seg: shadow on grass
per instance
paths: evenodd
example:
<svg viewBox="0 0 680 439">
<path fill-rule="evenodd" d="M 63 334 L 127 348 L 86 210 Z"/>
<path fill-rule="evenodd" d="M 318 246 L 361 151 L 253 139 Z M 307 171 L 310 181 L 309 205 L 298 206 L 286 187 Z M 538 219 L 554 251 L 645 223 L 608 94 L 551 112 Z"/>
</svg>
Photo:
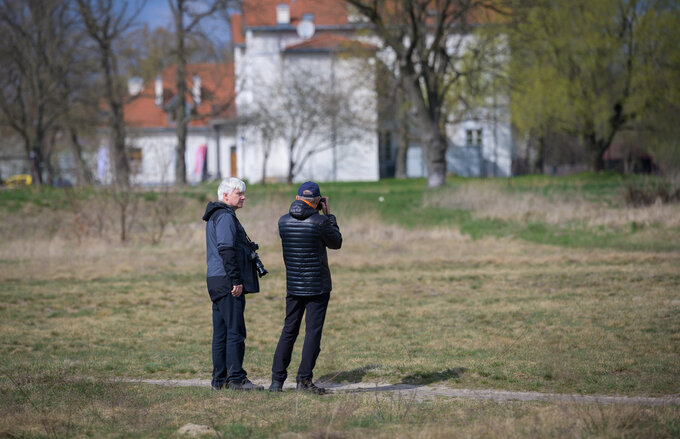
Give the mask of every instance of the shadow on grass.
<svg viewBox="0 0 680 439">
<path fill-rule="evenodd" d="M 328 383 L 332 382 L 337 383 L 360 383 L 367 372 L 378 367 L 379 366 L 372 364 L 368 365 L 364 366 L 347 371 L 342 371 L 330 374 L 325 375 L 319 378 L 319 381 Z"/>
<path fill-rule="evenodd" d="M 403 378 L 401 384 L 420 385 L 424 385 L 444 381 L 451 379 L 460 378 L 467 370 L 466 368 L 454 367 L 442 371 L 417 373 L 409 375 Z"/>
</svg>

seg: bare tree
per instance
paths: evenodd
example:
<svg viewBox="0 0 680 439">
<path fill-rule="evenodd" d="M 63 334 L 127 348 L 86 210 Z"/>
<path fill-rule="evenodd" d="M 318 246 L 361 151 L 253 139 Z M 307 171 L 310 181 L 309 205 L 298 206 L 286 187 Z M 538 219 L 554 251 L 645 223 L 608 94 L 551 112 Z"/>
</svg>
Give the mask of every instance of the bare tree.
<svg viewBox="0 0 680 439">
<path fill-rule="evenodd" d="M 187 107 L 187 99 L 186 95 L 188 89 L 186 79 L 187 54 L 186 47 L 187 38 L 191 35 L 199 32 L 199 27 L 202 21 L 219 13 L 228 21 L 228 13 L 227 8 L 232 2 L 228 0 L 168 0 L 168 4 L 173 14 L 175 30 L 175 40 L 174 55 L 176 70 L 176 79 L 177 99 L 174 110 L 175 115 L 177 139 L 175 169 L 175 183 L 186 184 L 186 162 L 185 158 L 188 127 L 191 118 L 191 114 Z"/>
<path fill-rule="evenodd" d="M 371 125 L 375 122 L 362 115 L 362 107 L 367 100 L 358 95 L 362 89 L 349 80 L 335 80 L 332 72 L 327 72 L 322 69 L 306 69 L 293 63 L 287 67 L 281 77 L 269 81 L 262 79 L 256 82 L 261 84 L 251 111 L 257 116 L 246 122 L 258 131 L 264 143 L 264 156 L 266 161 L 271 150 L 271 144 L 276 139 L 283 139 L 287 151 L 288 161 L 287 180 L 290 184 L 303 169 L 308 160 L 316 154 L 335 149 L 340 145 L 347 144 L 365 134 L 367 125 Z M 342 158 L 335 157 L 333 164 L 334 168 Z"/>
<path fill-rule="evenodd" d="M 62 80 L 67 77 L 74 61 L 74 47 L 71 28 L 72 20 L 66 2 L 61 0 L 38 0 L 27 3 L 21 1 L 7 0 L 0 5 L 0 30 L 3 36 L 0 46 L 0 105 L 3 122 L 17 132 L 23 140 L 25 153 L 32 166 L 33 177 L 37 184 L 42 184 L 44 170 L 49 184 L 52 179 L 53 171 L 49 161 L 56 135 L 55 129 L 61 116 L 62 104 L 68 96 Z"/>
<path fill-rule="evenodd" d="M 114 160 L 116 183 L 125 187 L 129 186 L 129 176 L 130 172 L 126 149 L 126 133 L 123 109 L 126 95 L 126 90 L 119 71 L 119 61 L 116 46 L 133 25 L 145 2 L 140 2 L 129 11 L 127 2 L 122 3 L 111 0 L 75 0 L 86 32 L 95 44 L 101 71 L 104 76 L 104 96 L 109 110 L 108 121 L 111 132 Z"/>
<path fill-rule="evenodd" d="M 408 93 L 410 101 L 414 104 L 424 145 L 428 172 L 428 187 L 437 187 L 445 184 L 447 139 L 446 135 L 447 105 L 448 94 L 452 86 L 476 75 L 480 75 L 483 70 L 481 65 L 468 62 L 471 53 L 478 62 L 484 59 L 473 39 L 465 38 L 472 33 L 472 25 L 486 19 L 485 13 L 494 10 L 498 2 L 479 0 L 345 0 L 373 25 L 373 31 L 395 54 L 398 65 L 398 72 Z"/>
<path fill-rule="evenodd" d="M 412 139 L 412 129 L 414 124 L 412 110 L 413 106 L 409 100 L 409 96 L 402 77 L 398 74 L 398 66 L 390 59 L 381 59 L 378 63 L 378 68 L 376 85 L 378 96 L 379 129 L 384 133 L 388 132 L 395 135 L 397 145 L 396 156 L 394 160 L 394 177 L 399 178 L 407 178 L 406 170 L 407 152 Z M 391 141 L 393 137 L 391 136 L 384 141 L 390 144 L 382 146 L 388 150 L 391 157 Z"/>
<path fill-rule="evenodd" d="M 80 184 L 91 185 L 94 181 L 91 168 L 86 159 L 87 150 L 88 141 L 83 142 L 82 138 L 91 139 L 96 137 L 97 128 L 100 124 L 98 75 L 93 75 L 92 71 L 97 71 L 98 61 L 89 51 L 75 50 L 73 55 L 68 74 L 62 75 L 60 79 L 65 92 L 65 98 L 62 102 L 62 109 L 58 125 L 60 134 L 71 149 L 76 165 L 78 173 L 77 177 Z M 76 31 L 72 36 L 74 48 L 82 48 L 88 37 L 86 33 L 81 31 Z"/>
<path fill-rule="evenodd" d="M 268 100 L 270 105 L 274 104 L 270 116 L 270 123 L 275 131 L 285 139 L 289 160 L 287 178 L 287 183 L 292 183 L 295 175 L 305 163 L 309 157 L 331 147 L 330 142 L 309 142 L 314 135 L 327 139 L 331 139 L 328 130 L 331 120 L 328 104 L 330 99 L 325 94 L 328 88 L 323 86 L 320 81 L 312 80 L 304 74 L 294 73 L 285 77 L 283 86 L 273 86 L 268 89 L 278 91 L 274 95 L 270 95 Z M 261 101 L 260 108 L 265 104 Z"/>
<path fill-rule="evenodd" d="M 409 99 L 404 84 L 400 81 L 397 90 L 398 119 L 399 123 L 399 139 L 396 160 L 395 178 L 407 178 L 407 160 L 408 150 L 411 139 L 412 113 L 409 111 L 412 106 Z"/>
<path fill-rule="evenodd" d="M 133 30 L 127 35 L 125 43 L 126 62 L 124 67 L 128 76 L 138 76 L 143 78 L 144 82 L 152 81 L 161 71 L 175 64 L 174 56 L 176 41 L 175 33 L 168 27 L 158 27 L 151 29 L 145 24 Z M 212 41 L 206 41 L 205 35 L 198 33 L 188 35 L 185 44 L 186 57 L 188 62 L 213 62 L 222 58 L 226 55 L 221 53 Z"/>
</svg>

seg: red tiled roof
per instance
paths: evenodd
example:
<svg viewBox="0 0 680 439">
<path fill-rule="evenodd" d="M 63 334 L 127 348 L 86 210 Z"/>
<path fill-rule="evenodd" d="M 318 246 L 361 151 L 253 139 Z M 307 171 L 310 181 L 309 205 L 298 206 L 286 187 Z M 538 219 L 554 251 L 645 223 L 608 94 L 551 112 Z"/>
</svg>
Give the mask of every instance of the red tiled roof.
<svg viewBox="0 0 680 439">
<path fill-rule="evenodd" d="M 303 14 L 309 13 L 314 14 L 314 21 L 315 25 L 340 25 L 347 24 L 347 18 L 348 12 L 347 5 L 344 0 L 244 0 L 242 8 L 245 19 L 245 27 L 264 26 L 277 26 L 276 13 L 277 4 L 286 4 L 290 6 L 290 24 L 295 26 L 301 21 Z"/>
<path fill-rule="evenodd" d="M 232 40 L 232 44 L 241 44 L 245 43 L 245 39 L 243 33 L 243 26 L 244 18 L 242 14 L 238 13 L 233 13 L 230 18 L 231 32 Z"/>
<path fill-rule="evenodd" d="M 242 10 L 244 18 L 242 27 L 277 26 L 276 15 L 277 5 L 282 4 L 290 5 L 290 25 L 295 26 L 301 21 L 303 14 L 309 13 L 314 14 L 314 25 L 341 25 L 348 24 L 348 6 L 345 0 L 243 0 Z M 503 10 L 502 4 L 491 4 L 494 8 L 479 6 L 471 8 L 467 15 L 467 23 L 472 24 L 482 24 L 502 21 L 504 17 L 495 10 Z M 392 3 L 384 1 L 379 8 L 382 12 L 393 11 L 385 16 L 387 21 L 401 22 L 404 13 L 399 2 Z M 449 5 L 451 12 L 458 7 L 455 2 Z"/>
<path fill-rule="evenodd" d="M 299 43 L 288 46 L 284 49 L 287 51 L 298 51 L 324 49 L 332 51 L 346 50 L 352 48 L 362 50 L 375 50 L 378 48 L 373 45 L 359 42 L 343 36 L 335 34 L 318 34 L 310 39 Z"/>
<path fill-rule="evenodd" d="M 194 75 L 198 75 L 201 81 L 201 102 L 198 107 L 192 110 L 193 117 L 189 123 L 190 127 L 208 126 L 211 119 L 218 118 L 229 118 L 235 115 L 233 63 L 225 64 L 204 63 L 187 65 L 186 79 L 187 83 L 187 102 L 193 105 L 192 91 Z M 163 108 L 170 102 L 176 93 L 176 67 L 172 66 L 163 70 L 160 75 L 163 83 L 163 103 L 161 107 L 155 105 L 155 78 L 144 85 L 142 91 L 124 106 L 124 116 L 126 124 L 131 127 L 142 128 L 152 128 L 173 127 L 174 123 Z"/>
</svg>

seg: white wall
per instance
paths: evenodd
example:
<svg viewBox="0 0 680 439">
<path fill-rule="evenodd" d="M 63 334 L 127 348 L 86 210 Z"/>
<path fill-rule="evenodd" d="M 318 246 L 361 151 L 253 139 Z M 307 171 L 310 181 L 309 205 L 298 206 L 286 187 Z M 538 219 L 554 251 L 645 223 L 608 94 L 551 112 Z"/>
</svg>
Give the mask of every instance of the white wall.
<svg viewBox="0 0 680 439">
<path fill-rule="evenodd" d="M 173 184 L 175 180 L 175 150 L 177 139 L 174 130 L 170 129 L 156 132 L 143 132 L 132 135 L 127 139 L 130 146 L 142 148 L 142 172 L 131 176 L 131 183 L 137 185 L 154 185 Z M 190 130 L 187 137 L 186 152 L 185 158 L 188 183 L 197 183 L 201 181 L 201 173 L 196 172 L 197 149 L 202 145 L 207 145 L 208 175 L 215 177 L 217 172 L 217 144 L 215 131 L 211 129 L 203 130 Z M 220 168 L 223 178 L 230 176 L 230 146 L 235 145 L 236 141 L 233 131 L 226 130 L 220 134 Z"/>
<path fill-rule="evenodd" d="M 506 177 L 511 175 L 511 169 L 514 141 L 511 129 L 508 94 L 499 93 L 498 95 L 487 98 L 483 108 L 479 109 L 473 114 L 469 114 L 456 124 L 447 124 L 446 131 L 449 144 L 446 155 L 448 172 L 463 176 L 493 176 Z M 427 177 L 427 169 L 421 145 L 410 145 L 407 156 L 407 177 Z M 472 34 L 464 36 L 453 36 L 446 42 L 450 52 L 471 47 L 477 42 Z M 482 147 L 480 152 L 466 145 L 466 130 L 479 130 L 483 130 Z M 385 46 L 378 40 L 372 39 L 372 43 L 382 47 L 378 55 L 387 65 L 394 65 L 396 57 L 391 48 Z M 504 41 L 500 41 L 500 48 L 495 55 L 500 63 L 507 54 L 503 47 Z M 467 108 L 454 108 L 453 111 L 468 112 Z M 459 120 L 461 114 L 452 114 Z"/>
<path fill-rule="evenodd" d="M 447 125 L 447 135 L 450 141 L 449 149 L 454 148 L 467 148 L 466 131 L 482 129 L 481 163 L 477 158 L 475 165 L 480 167 L 478 172 L 473 172 L 474 165 L 455 163 L 455 160 L 460 160 L 467 154 L 454 152 L 447 155 L 448 169 L 452 172 L 465 176 L 507 177 L 511 175 L 512 151 L 513 140 L 509 116 L 509 112 L 505 106 L 498 106 L 494 108 L 486 108 L 479 111 L 475 118 L 469 119 L 457 124 Z M 460 169 L 468 169 L 467 173 L 460 173 Z"/>
<path fill-rule="evenodd" d="M 292 79 L 302 71 L 304 76 L 298 80 L 314 82 L 324 81 L 328 89 L 342 90 L 350 99 L 347 111 L 354 113 L 354 119 L 361 122 L 361 127 L 342 125 L 337 119 L 334 137 L 329 123 L 314 131 L 297 149 L 297 159 L 310 151 L 315 150 L 294 177 L 295 181 L 313 180 L 324 181 L 377 180 L 379 175 L 377 134 L 375 125 L 377 100 L 375 94 L 374 76 L 371 70 L 357 65 L 357 61 L 339 56 L 332 59 L 331 54 L 326 52 L 298 54 L 281 53 L 286 46 L 302 41 L 295 33 L 253 32 L 249 30 L 246 34 L 246 49 L 238 49 L 235 68 L 239 90 L 237 101 L 239 116 L 257 116 L 257 106 L 264 102 L 272 107 L 279 106 L 281 111 L 287 111 L 280 97 L 283 87 L 289 86 Z M 244 123 L 238 129 L 238 136 L 243 159 L 243 176 L 251 181 L 262 181 L 262 172 L 264 141 L 262 135 L 254 126 Z M 271 142 L 271 153 L 268 160 L 266 173 L 268 179 L 283 180 L 287 179 L 290 157 L 288 142 L 289 134 L 281 134 Z"/>
</svg>

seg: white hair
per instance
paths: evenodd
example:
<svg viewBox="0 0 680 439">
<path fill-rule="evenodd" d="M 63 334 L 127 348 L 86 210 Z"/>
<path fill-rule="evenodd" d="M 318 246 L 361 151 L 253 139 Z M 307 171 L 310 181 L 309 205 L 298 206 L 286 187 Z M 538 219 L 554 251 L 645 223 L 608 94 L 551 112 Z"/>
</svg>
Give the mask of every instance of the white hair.
<svg viewBox="0 0 680 439">
<path fill-rule="evenodd" d="M 242 192 L 246 192 L 246 186 L 244 182 L 238 178 L 230 177 L 222 180 L 218 188 L 217 192 L 219 201 L 223 201 L 223 195 L 232 193 L 234 190 L 238 190 Z"/>
</svg>

